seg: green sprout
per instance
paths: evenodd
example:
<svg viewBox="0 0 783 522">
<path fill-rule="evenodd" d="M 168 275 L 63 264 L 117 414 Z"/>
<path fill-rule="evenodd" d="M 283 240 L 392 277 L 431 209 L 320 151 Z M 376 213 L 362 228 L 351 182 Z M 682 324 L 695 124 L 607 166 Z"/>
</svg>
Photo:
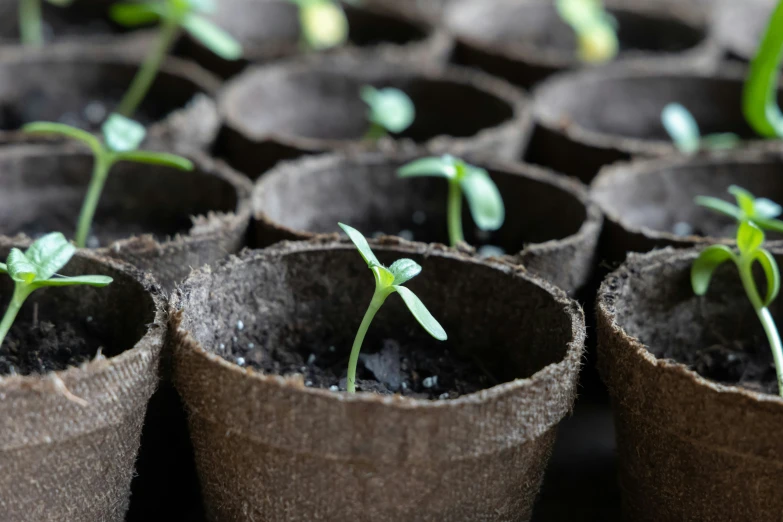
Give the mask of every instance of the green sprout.
<svg viewBox="0 0 783 522">
<path fill-rule="evenodd" d="M 377 89 L 367 84 L 361 88 L 360 96 L 368 104 L 368 119 L 370 123 L 370 128 L 364 138 L 373 141 L 386 136 L 390 133 L 400 133 L 406 130 L 414 121 L 416 112 L 413 101 L 401 90 L 394 88 Z"/>
<path fill-rule="evenodd" d="M 783 0 L 780 0 L 772 13 L 765 32 L 757 52 L 750 65 L 743 92 L 743 111 L 747 121 L 757 134 L 767 138 L 783 137 L 783 113 L 777 103 L 778 77 L 780 65 L 783 60 Z"/>
<path fill-rule="evenodd" d="M 110 171 L 114 164 L 123 161 L 172 167 L 182 170 L 193 170 L 193 164 L 187 159 L 171 154 L 137 150 L 146 135 L 145 127 L 134 121 L 113 112 L 102 126 L 103 141 L 89 133 L 80 129 L 63 124 L 47 122 L 37 122 L 24 125 L 23 130 L 30 133 L 63 136 L 78 140 L 86 144 L 92 150 L 94 161 L 93 173 L 78 221 L 75 240 L 78 247 L 85 247 L 99 200 Z"/>
<path fill-rule="evenodd" d="M 292 3 L 298 5 L 302 38 L 302 45 L 305 49 L 318 50 L 324 50 L 344 44 L 348 38 L 348 21 L 344 11 L 338 3 L 332 0 L 288 0 Z"/>
<path fill-rule="evenodd" d="M 661 122 L 679 151 L 685 154 L 693 154 L 702 149 L 710 149 L 715 150 L 732 148 L 739 144 L 741 138 L 733 133 L 715 133 L 702 136 L 698 125 L 694 117 L 685 107 L 678 103 L 669 103 L 664 108 L 661 114 Z"/>
<path fill-rule="evenodd" d="M 462 221 L 462 201 L 463 191 L 467 200 L 471 214 L 476 225 L 481 231 L 494 231 L 501 227 L 505 219 L 505 209 L 503 200 L 497 187 L 485 169 L 470 165 L 461 160 L 450 155 L 439 157 L 427 157 L 412 161 L 398 170 L 398 176 L 404 178 L 426 176 L 442 177 L 448 179 L 447 223 L 450 243 L 453 248 L 464 241 Z"/>
<path fill-rule="evenodd" d="M 43 36 L 41 6 L 41 0 L 19 0 L 18 14 L 19 16 L 19 27 L 21 42 L 26 45 L 37 46 L 42 45 L 44 40 Z M 45 0 L 54 6 L 65 7 L 71 4 L 74 0 Z"/>
<path fill-rule="evenodd" d="M 600 63 L 612 60 L 617 54 L 619 50 L 619 44 L 616 27 L 617 22 L 604 8 L 602 0 L 556 0 L 556 7 L 560 16 L 575 32 L 578 42 L 578 53 L 581 60 L 587 63 Z"/>
<path fill-rule="evenodd" d="M 388 268 L 383 266 L 372 251 L 365 237 L 357 230 L 340 222 L 339 225 L 349 237 L 372 272 L 375 279 L 375 290 L 370 304 L 358 330 L 351 351 L 347 376 L 347 391 L 355 394 L 356 369 L 363 341 L 371 323 L 376 314 L 388 297 L 395 292 L 399 294 L 410 311 L 422 327 L 433 337 L 438 340 L 443 341 L 447 340 L 447 334 L 437 320 L 433 317 L 419 298 L 410 290 L 402 285 L 419 274 L 423 268 L 411 259 L 400 259 L 396 261 Z"/>
<path fill-rule="evenodd" d="M 783 213 L 783 208 L 778 204 L 766 198 L 755 198 L 751 192 L 732 184 L 728 190 L 735 198 L 738 204 L 734 205 L 721 199 L 707 196 L 698 196 L 694 199 L 697 204 L 734 219 L 738 222 L 750 221 L 765 230 L 783 233 L 783 221 L 775 219 Z"/>
<path fill-rule="evenodd" d="M 207 14 L 215 11 L 214 0 L 151 0 L 153 1 L 120 3 L 112 5 L 110 13 L 112 19 L 123 26 L 134 27 L 160 22 L 160 30 L 157 43 L 145 60 L 121 102 L 117 112 L 127 117 L 132 117 L 153 83 L 164 60 L 181 28 L 219 57 L 228 60 L 238 60 L 242 54 L 241 44 L 201 14 Z"/>
<path fill-rule="evenodd" d="M 5 264 L 0 262 L 0 273 L 9 275 L 14 282 L 14 289 L 11 300 L 0 324 L 0 347 L 3 342 L 22 306 L 31 293 L 40 288 L 85 285 L 96 287 L 105 287 L 113 281 L 111 277 L 96 275 L 89 275 L 70 277 L 62 276 L 55 273 L 68 263 L 76 251 L 75 247 L 67 241 L 61 233 L 50 233 L 33 242 L 25 252 L 12 247 Z"/>
</svg>

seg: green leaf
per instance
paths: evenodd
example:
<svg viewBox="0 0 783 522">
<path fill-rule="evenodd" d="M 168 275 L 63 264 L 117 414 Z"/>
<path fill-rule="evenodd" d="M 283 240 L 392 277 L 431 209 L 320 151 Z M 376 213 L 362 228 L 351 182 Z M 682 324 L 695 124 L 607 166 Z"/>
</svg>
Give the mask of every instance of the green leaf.
<svg viewBox="0 0 783 522">
<path fill-rule="evenodd" d="M 399 259 L 392 264 L 389 268 L 390 272 L 394 275 L 393 285 L 401 285 L 420 274 L 422 270 L 422 267 L 414 261 L 410 259 Z"/>
<path fill-rule="evenodd" d="M 370 267 L 375 278 L 376 286 L 383 288 L 387 288 L 392 286 L 395 278 L 389 269 L 379 265 L 374 265 Z"/>
<path fill-rule="evenodd" d="M 146 135 L 146 131 L 143 125 L 131 119 L 116 113 L 112 113 L 103 125 L 102 130 L 104 136 L 104 140 L 109 150 L 116 152 L 129 152 L 135 150 L 143 141 Z"/>
<path fill-rule="evenodd" d="M 415 160 L 405 165 L 398 169 L 397 173 L 399 177 L 413 177 L 430 176 L 443 177 L 449 179 L 453 179 L 457 177 L 456 158 L 450 155 L 445 155 L 440 157 L 426 157 Z"/>
<path fill-rule="evenodd" d="M 753 194 L 739 186 L 731 185 L 728 190 L 731 194 L 735 196 L 739 208 L 744 212 L 747 217 L 752 217 L 755 211 L 754 198 Z"/>
<path fill-rule="evenodd" d="M 485 169 L 467 167 L 465 175 L 460 181 L 461 186 L 467 200 L 474 221 L 479 229 L 486 231 L 499 229 L 503 224 L 505 217 L 505 210 L 503 200 L 497 187 Z"/>
<path fill-rule="evenodd" d="M 96 155 L 103 148 L 98 138 L 88 132 L 68 125 L 51 122 L 34 122 L 24 125 L 22 131 L 32 134 L 58 135 L 68 137 L 82 142 L 88 145 Z"/>
<path fill-rule="evenodd" d="M 413 122 L 415 118 L 415 107 L 412 100 L 401 90 L 394 88 L 375 89 L 374 87 L 366 85 L 361 88 L 361 98 L 370 106 L 369 120 L 391 132 L 400 133 L 407 129 Z"/>
<path fill-rule="evenodd" d="M 721 150 L 736 148 L 742 141 L 740 137 L 733 133 L 717 133 L 704 136 L 701 141 L 702 147 L 714 150 Z"/>
<path fill-rule="evenodd" d="M 703 196 L 697 196 L 694 200 L 696 204 L 710 209 L 717 212 L 728 216 L 738 221 L 741 221 L 742 213 L 740 208 L 735 205 L 718 198 Z"/>
<path fill-rule="evenodd" d="M 707 291 L 713 274 L 715 270 L 719 266 L 726 261 L 736 259 L 731 249 L 724 245 L 713 245 L 703 250 L 693 264 L 691 268 L 691 282 L 694 293 L 700 296 L 704 295 Z"/>
<path fill-rule="evenodd" d="M 0 263 L 0 273 L 8 273 L 8 269 L 6 264 L 4 263 Z"/>
<path fill-rule="evenodd" d="M 27 259 L 22 251 L 17 248 L 12 248 L 8 255 L 7 262 L 8 273 L 13 280 L 22 283 L 29 284 L 36 278 L 36 267 Z"/>
<path fill-rule="evenodd" d="M 754 218 L 754 223 L 755 223 L 764 230 L 775 231 L 773 232 L 783 233 L 783 221 L 776 219 L 772 219 Z"/>
<path fill-rule="evenodd" d="M 225 31 L 207 19 L 201 16 L 191 14 L 186 16 L 182 23 L 183 27 L 197 40 L 211 51 L 222 59 L 232 61 L 242 58 L 242 48 L 241 44 Z"/>
<path fill-rule="evenodd" d="M 445 331 L 435 318 L 433 317 L 421 301 L 411 290 L 404 286 L 396 285 L 393 287 L 400 295 L 408 308 L 422 327 L 433 337 L 438 340 L 443 341 L 447 340 L 447 335 Z"/>
<path fill-rule="evenodd" d="M 743 221 L 740 225 L 737 234 L 737 243 L 740 250 L 743 254 L 750 254 L 761 246 L 764 240 L 764 233 L 757 225 L 749 221 Z"/>
<path fill-rule="evenodd" d="M 302 33 L 305 41 L 310 48 L 317 50 L 322 50 L 341 45 L 347 41 L 348 35 L 348 21 L 342 8 L 338 5 L 329 0 L 321 0 L 316 2 L 301 2 L 299 8 Z"/>
<path fill-rule="evenodd" d="M 109 13 L 112 20 L 121 25 L 128 27 L 133 27 L 151 24 L 156 22 L 165 16 L 165 12 L 162 10 L 160 2 L 145 2 L 141 3 L 116 3 L 111 5 Z"/>
<path fill-rule="evenodd" d="M 771 200 L 766 198 L 757 198 L 754 202 L 754 218 L 769 219 L 779 216 L 783 211 L 783 207 Z"/>
<path fill-rule="evenodd" d="M 111 277 L 98 275 L 86 275 L 70 277 L 58 276 L 42 282 L 37 286 L 56 287 L 60 287 L 80 285 L 85 285 L 95 287 L 105 287 L 114 281 Z"/>
<path fill-rule="evenodd" d="M 145 164 L 158 165 L 175 168 L 182 170 L 192 171 L 194 167 L 193 163 L 189 160 L 180 156 L 166 153 L 161 153 L 149 151 L 131 151 L 117 154 L 116 161 L 126 161 Z"/>
<path fill-rule="evenodd" d="M 372 251 L 365 237 L 357 230 L 349 226 L 339 222 L 338 224 L 351 240 L 354 244 L 362 257 L 371 269 L 374 266 L 383 266 Z"/>
<path fill-rule="evenodd" d="M 700 131 L 697 122 L 691 114 L 685 107 L 678 103 L 671 103 L 665 106 L 661 114 L 661 120 L 665 129 L 679 150 L 684 153 L 689 154 L 696 152 L 699 148 L 700 140 Z"/>
<path fill-rule="evenodd" d="M 187 0 L 189 4 L 191 9 L 198 12 L 207 13 L 214 13 L 216 10 L 216 3 L 212 0 Z"/>
<path fill-rule="evenodd" d="M 62 233 L 57 232 L 45 235 L 32 243 L 25 253 L 27 260 L 36 267 L 36 280 L 40 281 L 47 280 L 68 263 L 76 251 L 76 249 L 65 237 Z"/>
<path fill-rule="evenodd" d="M 759 262 L 764 271 L 767 282 L 767 292 L 763 302 L 765 307 L 769 306 L 779 294 L 780 286 L 780 274 L 778 265 L 773 255 L 768 251 L 764 249 L 759 249 L 754 256 L 754 260 Z"/>
</svg>

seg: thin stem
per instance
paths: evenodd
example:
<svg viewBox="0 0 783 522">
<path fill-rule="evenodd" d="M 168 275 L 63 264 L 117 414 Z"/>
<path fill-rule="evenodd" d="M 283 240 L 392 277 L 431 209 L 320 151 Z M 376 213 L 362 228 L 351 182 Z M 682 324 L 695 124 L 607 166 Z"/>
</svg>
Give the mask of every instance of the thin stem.
<svg viewBox="0 0 783 522">
<path fill-rule="evenodd" d="M 464 238 L 462 224 L 462 191 L 459 181 L 455 179 L 449 179 L 448 206 L 448 212 L 447 214 L 449 239 L 452 247 L 456 247 L 459 242 L 463 242 Z"/>
<path fill-rule="evenodd" d="M 388 135 L 387 130 L 381 125 L 375 122 L 371 122 L 370 127 L 362 139 L 372 141 L 376 141 Z"/>
<path fill-rule="evenodd" d="M 1 346 L 15 319 L 24 302 L 31 292 L 32 290 L 29 285 L 16 282 L 11 300 L 0 324 L 0 346 Z"/>
<path fill-rule="evenodd" d="M 105 152 L 95 156 L 95 162 L 92 177 L 88 189 L 80 214 L 77 226 L 77 230 L 75 239 L 77 247 L 82 248 L 86 248 L 86 243 L 92 224 L 93 219 L 109 172 L 114 162 L 114 158 L 112 154 Z"/>
<path fill-rule="evenodd" d="M 131 85 L 122 100 L 117 111 L 122 115 L 131 118 L 146 96 L 157 75 L 159 70 L 173 43 L 179 26 L 178 20 L 171 17 L 163 21 L 157 44 L 153 50 L 147 57 L 135 77 Z"/>
<path fill-rule="evenodd" d="M 19 30 L 22 43 L 26 45 L 39 46 L 43 45 L 43 34 L 41 16 L 41 0 L 19 0 Z"/>
<path fill-rule="evenodd" d="M 362 345 L 368 329 L 377 312 L 391 293 L 389 288 L 382 288 L 376 287 L 372 300 L 365 314 L 355 338 L 350 356 L 347 377 L 347 391 L 350 393 L 355 393 L 355 379 L 358 360 Z"/>
<path fill-rule="evenodd" d="M 767 28 L 758 48 L 756 55 L 751 62 L 744 87 L 743 100 L 744 111 L 746 118 L 755 131 L 764 137 L 770 137 L 783 136 L 783 113 L 777 103 L 777 92 L 779 73 L 778 69 L 783 61 L 783 1 L 779 1 L 776 7 L 770 15 Z"/>
</svg>

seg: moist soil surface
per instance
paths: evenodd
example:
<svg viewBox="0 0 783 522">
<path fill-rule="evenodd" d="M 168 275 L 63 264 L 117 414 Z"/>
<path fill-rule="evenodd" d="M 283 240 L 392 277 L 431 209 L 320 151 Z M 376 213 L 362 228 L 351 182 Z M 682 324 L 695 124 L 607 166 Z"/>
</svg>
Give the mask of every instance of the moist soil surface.
<svg viewBox="0 0 783 522">
<path fill-rule="evenodd" d="M 23 375 L 42 374 L 54 371 L 59 371 L 93 360 L 101 347 L 101 342 L 91 331 L 90 324 L 93 318 L 89 317 L 80 324 L 65 324 L 57 327 L 52 322 L 42 321 L 37 323 L 23 322 L 14 325 L 0 347 L 0 375 L 19 374 Z"/>
<path fill-rule="evenodd" d="M 414 343 L 401 343 L 394 339 L 370 340 L 366 338 L 357 368 L 357 391 L 373 392 L 384 395 L 400 394 L 407 397 L 434 400 L 452 399 L 490 387 L 497 383 L 491 376 L 482 370 L 479 362 L 457 356 L 447 350 L 437 351 L 423 350 Z M 306 387 L 345 391 L 349 353 L 347 347 L 337 347 L 325 344 L 310 344 L 294 350 L 284 347 L 269 347 L 238 330 L 229 345 L 221 345 L 217 352 L 233 363 L 269 374 L 287 376 L 300 374 Z"/>
</svg>

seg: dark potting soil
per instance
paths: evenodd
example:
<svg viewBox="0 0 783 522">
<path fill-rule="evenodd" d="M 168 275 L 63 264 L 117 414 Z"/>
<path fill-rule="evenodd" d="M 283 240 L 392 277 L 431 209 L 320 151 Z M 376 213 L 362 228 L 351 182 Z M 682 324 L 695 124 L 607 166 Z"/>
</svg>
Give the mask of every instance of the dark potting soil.
<svg viewBox="0 0 783 522">
<path fill-rule="evenodd" d="M 11 329 L 0 348 L 0 375 L 19 374 L 23 375 L 42 374 L 54 371 L 59 371 L 93 360 L 101 347 L 101 341 L 91 331 L 89 324 L 92 318 L 85 318 L 84 324 L 66 324 L 59 327 L 48 321 L 42 321 L 35 324 L 28 322 L 17 322 Z"/>
<path fill-rule="evenodd" d="M 497 383 L 491 376 L 482 370 L 478 362 L 460 357 L 446 350 L 441 351 L 423 350 L 414 343 L 401 343 L 393 339 L 374 341 L 366 338 L 357 368 L 357 390 L 387 395 L 399 394 L 407 397 L 434 400 L 452 399 L 487 388 Z M 306 387 L 345 391 L 349 348 L 314 344 L 299 347 L 294 350 L 279 346 L 270 347 L 238 328 L 230 346 L 221 344 L 216 352 L 235 364 L 271 374 L 285 376 L 300 374 Z"/>
</svg>

